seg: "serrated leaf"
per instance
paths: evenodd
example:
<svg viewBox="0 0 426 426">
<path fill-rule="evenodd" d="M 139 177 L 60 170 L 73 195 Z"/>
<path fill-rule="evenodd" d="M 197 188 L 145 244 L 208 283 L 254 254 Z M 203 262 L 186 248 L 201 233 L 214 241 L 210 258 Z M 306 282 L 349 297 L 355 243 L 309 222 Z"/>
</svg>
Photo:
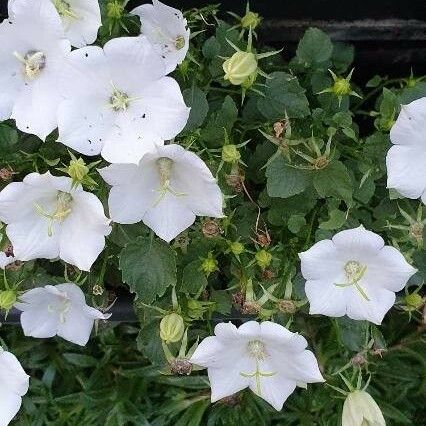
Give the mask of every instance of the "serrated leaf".
<svg viewBox="0 0 426 426">
<path fill-rule="evenodd" d="M 300 41 L 297 48 L 296 55 L 300 61 L 309 66 L 325 62 L 330 59 L 333 51 L 333 46 L 329 36 L 322 31 L 316 28 L 309 28 L 305 33 L 303 37 Z"/>
<path fill-rule="evenodd" d="M 309 186 L 310 180 L 309 171 L 298 169 L 290 166 L 288 164 L 283 156 L 277 156 L 274 160 L 269 163 L 266 169 L 267 183 L 267 191 L 269 196 L 276 197 L 287 198 L 302 192 Z"/>
<path fill-rule="evenodd" d="M 176 285 L 177 280 L 176 273 L 176 253 L 168 244 L 148 237 L 141 237 L 136 240 L 126 245 L 121 252 L 119 256 L 119 267 L 122 272 L 122 280 L 129 285 L 131 291 L 135 293 L 143 302 L 148 304 L 153 302 L 157 296 L 162 296 L 170 285 Z"/>
</svg>

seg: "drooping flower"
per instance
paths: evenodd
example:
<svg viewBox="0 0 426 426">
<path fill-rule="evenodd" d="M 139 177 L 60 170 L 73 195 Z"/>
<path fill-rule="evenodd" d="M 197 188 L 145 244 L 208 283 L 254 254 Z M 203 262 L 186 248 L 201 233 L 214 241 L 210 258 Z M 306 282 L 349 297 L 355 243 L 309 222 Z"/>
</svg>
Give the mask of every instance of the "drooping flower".
<svg viewBox="0 0 426 426">
<path fill-rule="evenodd" d="M 344 402 L 342 417 L 342 426 L 362 426 L 366 425 L 383 426 L 387 426 L 380 408 L 370 394 L 362 390 L 355 390 L 350 392 Z"/>
<path fill-rule="evenodd" d="M 389 246 L 385 246 L 384 240 L 378 235 L 361 227 L 338 232 L 331 240 L 323 240 L 318 242 L 308 250 L 300 254 L 302 274 L 306 280 L 305 291 L 310 304 L 310 314 L 321 314 L 334 317 L 346 315 L 355 320 L 367 320 L 379 325 L 385 314 L 394 305 L 396 292 L 404 288 L 408 280 L 416 271 L 396 248 Z"/>
<path fill-rule="evenodd" d="M 110 221 L 105 217 L 102 204 L 95 195 L 82 190 L 81 186 L 72 188 L 72 180 L 67 177 L 55 177 L 48 172 L 44 174 L 32 173 L 26 176 L 22 182 L 13 182 L 6 186 L 0 193 L 0 220 L 8 224 L 6 228 L 6 233 L 13 246 L 15 259 L 24 261 L 39 258 L 54 259 L 58 257 L 67 262 L 76 265 L 79 269 L 88 271 L 93 263 L 105 246 L 105 236 L 111 232 Z"/>
<path fill-rule="evenodd" d="M 53 5 L 45 0 L 20 0 L 13 4 L 13 15 L 0 24 L 0 121 L 11 118 L 16 120 L 16 126 L 24 132 L 35 134 L 44 140 L 57 126 L 57 109 L 62 98 L 59 93 L 58 86 L 58 77 L 63 67 L 66 55 L 70 52 L 71 48 L 69 41 L 65 38 L 60 19 Z"/>
<path fill-rule="evenodd" d="M 72 52 L 69 56 L 69 65 L 63 74 L 66 100 L 60 104 L 58 113 L 59 141 L 85 155 L 101 155 L 109 162 L 137 163 L 143 154 L 151 150 L 154 146 L 174 137 L 185 127 L 190 112 L 184 102 L 179 86 L 175 80 L 165 76 L 164 63 L 144 36 L 116 38 L 108 42 L 103 49 L 95 46 L 82 48 Z"/>
<path fill-rule="evenodd" d="M 73 343 L 83 346 L 88 342 L 95 319 L 107 319 L 112 315 L 108 314 L 104 314 L 98 310 L 87 305 L 83 291 L 76 285 L 72 283 L 67 283 L 54 286 L 48 285 L 41 288 L 35 288 L 26 292 L 18 298 L 21 301 L 13 305 L 22 312 L 20 319 L 25 336 L 29 336 L 39 338 L 47 338 L 57 335 Z"/>
<path fill-rule="evenodd" d="M 166 5 L 157 0 L 152 0 L 152 4 L 145 4 L 135 8 L 132 12 L 140 17 L 141 23 L 141 33 L 146 36 L 151 43 L 164 60 L 167 74 L 175 70 L 176 66 L 184 60 L 189 48 L 189 41 L 190 31 L 187 27 L 187 22 L 184 18 L 181 11 Z"/>
<path fill-rule="evenodd" d="M 197 155 L 188 151 L 176 144 L 159 146 L 151 153 L 146 154 L 140 161 L 138 165 L 130 164 L 114 164 L 98 171 L 108 184 L 112 185 L 108 200 L 109 210 L 112 220 L 119 223 L 128 224 L 142 221 L 154 231 L 161 238 L 169 242 L 194 223 L 196 216 L 222 217 L 222 196 L 219 186 L 206 165 Z"/>
<path fill-rule="evenodd" d="M 101 25 L 101 15 L 98 0 L 43 0 L 51 3 L 55 6 L 57 13 L 59 14 L 66 37 L 74 47 L 82 47 L 86 45 L 91 44 L 96 41 L 98 29 Z M 14 10 L 16 4 L 27 0 L 9 0 L 9 17 L 13 16 Z"/>
<path fill-rule="evenodd" d="M 0 426 L 7 426 L 12 420 L 18 412 L 22 403 L 22 397 L 27 393 L 29 386 L 29 377 L 25 372 L 16 357 L 11 353 L 4 350 L 0 347 Z"/>
<path fill-rule="evenodd" d="M 211 387 L 211 400 L 214 402 L 248 387 L 256 394 L 268 402 L 277 410 L 281 410 L 285 401 L 297 386 L 306 387 L 306 383 L 323 382 L 324 380 L 319 369 L 317 361 L 313 353 L 306 349 L 307 343 L 305 338 L 296 333 L 291 332 L 279 324 L 267 321 L 260 323 L 253 321 L 248 321 L 238 328 L 230 323 L 220 323 L 215 328 L 215 336 L 206 337 L 199 345 L 190 360 L 194 364 L 207 368 Z"/>
<path fill-rule="evenodd" d="M 426 203 L 426 97 L 424 97 L 402 106 L 401 111 L 395 123 L 390 132 L 390 138 L 393 144 L 388 152 L 386 160 L 388 177 L 387 186 L 394 189 L 404 196 L 413 199 L 421 198 L 424 204 Z"/>
</svg>

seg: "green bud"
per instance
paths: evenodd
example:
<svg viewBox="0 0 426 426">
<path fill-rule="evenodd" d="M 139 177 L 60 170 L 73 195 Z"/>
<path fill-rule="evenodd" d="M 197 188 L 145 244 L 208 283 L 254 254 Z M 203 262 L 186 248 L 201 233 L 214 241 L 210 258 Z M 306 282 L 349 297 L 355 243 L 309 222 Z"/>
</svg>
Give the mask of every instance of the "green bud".
<svg viewBox="0 0 426 426">
<path fill-rule="evenodd" d="M 11 309 L 16 302 L 17 300 L 17 292 L 14 290 L 3 290 L 5 291 L 0 291 L 0 309 L 6 310 L 7 311 Z"/>
<path fill-rule="evenodd" d="M 213 256 L 211 252 L 209 252 L 208 257 L 203 259 L 201 265 L 201 270 L 208 276 L 212 273 L 218 270 L 218 262 Z"/>
<path fill-rule="evenodd" d="M 228 144 L 223 146 L 222 151 L 222 159 L 224 162 L 231 163 L 235 163 L 239 161 L 241 157 L 241 156 L 236 146 L 232 144 Z"/>
<path fill-rule="evenodd" d="M 332 92 L 337 96 L 343 96 L 348 95 L 352 92 L 350 83 L 347 79 L 340 77 L 338 77 L 335 81 L 332 87 Z"/>
<path fill-rule="evenodd" d="M 242 85 L 249 77 L 257 72 L 257 61 L 256 57 L 253 53 L 247 52 L 237 51 L 228 59 L 223 63 L 224 77 L 225 80 L 229 80 L 231 84 L 236 85 Z"/>
<path fill-rule="evenodd" d="M 108 18 L 117 20 L 121 19 L 122 15 L 123 15 L 124 7 L 120 2 L 115 0 L 111 2 L 107 3 L 107 14 Z"/>
<path fill-rule="evenodd" d="M 259 24 L 261 19 L 260 18 L 258 13 L 255 13 L 251 11 L 248 11 L 241 19 L 241 26 L 244 28 L 250 28 L 255 29 Z"/>
<path fill-rule="evenodd" d="M 422 296 L 417 293 L 413 293 L 405 296 L 404 301 L 405 301 L 405 305 L 411 310 L 416 310 L 420 308 L 424 303 Z"/>
<path fill-rule="evenodd" d="M 245 251 L 244 245 L 241 243 L 237 241 L 236 241 L 229 244 L 229 248 L 232 253 L 237 256 L 241 254 Z"/>
<path fill-rule="evenodd" d="M 70 162 L 67 172 L 74 182 L 76 182 L 80 183 L 84 180 L 85 176 L 89 173 L 89 169 L 82 158 L 77 158 L 79 159 L 72 159 Z"/>
<path fill-rule="evenodd" d="M 261 269 L 265 269 L 265 268 L 269 267 L 270 264 L 272 260 L 272 255 L 268 252 L 263 249 L 258 251 L 255 255 L 256 262 Z"/>
<path fill-rule="evenodd" d="M 180 341 L 184 333 L 185 328 L 183 319 L 180 315 L 175 313 L 171 313 L 163 318 L 160 323 L 160 335 L 161 339 L 167 343 L 177 342 Z"/>
</svg>

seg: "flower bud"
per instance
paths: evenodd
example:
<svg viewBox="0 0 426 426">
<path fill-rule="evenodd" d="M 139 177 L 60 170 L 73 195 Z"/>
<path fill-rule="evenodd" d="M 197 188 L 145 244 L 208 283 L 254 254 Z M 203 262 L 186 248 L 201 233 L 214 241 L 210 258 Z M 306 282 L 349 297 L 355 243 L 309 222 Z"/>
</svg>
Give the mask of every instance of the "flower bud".
<svg viewBox="0 0 426 426">
<path fill-rule="evenodd" d="M 332 87 L 332 91 L 336 96 L 340 96 L 349 95 L 352 91 L 350 83 L 348 80 L 342 77 L 338 77 L 335 81 Z"/>
<path fill-rule="evenodd" d="M 256 262 L 261 269 L 263 269 L 267 268 L 270 264 L 272 260 L 272 255 L 268 252 L 267 251 L 262 249 L 263 250 L 259 250 L 255 255 L 255 258 Z"/>
<path fill-rule="evenodd" d="M 236 146 L 232 144 L 228 144 L 223 146 L 222 151 L 222 159 L 224 162 L 231 163 L 236 163 L 240 160 L 241 156 Z"/>
<path fill-rule="evenodd" d="M 215 220 L 206 220 L 202 225 L 202 232 L 205 238 L 211 238 L 218 237 L 222 232 L 222 231 L 218 224 Z"/>
<path fill-rule="evenodd" d="M 160 335 L 161 339 L 167 343 L 177 342 L 181 340 L 185 328 L 183 319 L 180 315 L 175 313 L 170 313 L 172 314 L 167 315 L 161 320 L 160 325 Z"/>
<path fill-rule="evenodd" d="M 240 85 L 244 83 L 251 75 L 256 73 L 257 69 L 257 61 L 256 56 L 252 53 L 248 52 L 238 51 L 233 54 L 231 58 L 227 59 L 223 64 L 223 69 L 225 73 L 224 79 L 229 80 L 231 84 L 236 85 Z"/>
<path fill-rule="evenodd" d="M 244 252 L 245 250 L 244 245 L 241 243 L 237 241 L 229 243 L 229 247 L 230 251 L 235 255 L 238 256 Z"/>
<path fill-rule="evenodd" d="M 79 159 L 72 159 L 70 162 L 67 172 L 74 182 L 76 182 L 80 183 L 84 180 L 85 176 L 89 173 L 89 169 L 82 158 L 77 158 Z"/>
<path fill-rule="evenodd" d="M 208 255 L 208 257 L 203 259 L 202 262 L 201 266 L 201 270 L 208 276 L 212 273 L 218 270 L 218 261 L 213 257 L 211 251 Z"/>
<path fill-rule="evenodd" d="M 424 304 L 424 300 L 421 295 L 417 293 L 413 293 L 411 294 L 407 294 L 404 299 L 405 304 L 408 309 L 411 310 L 418 310 Z"/>
<path fill-rule="evenodd" d="M 366 392 L 361 390 L 357 390 L 348 394 L 348 395 L 344 403 L 342 417 L 342 426 L 363 426 L 367 425 L 384 426 L 386 425 L 383 415 L 379 407 L 372 397 Z"/>
<path fill-rule="evenodd" d="M 124 8 L 123 4 L 116 0 L 112 1 L 107 3 L 107 14 L 108 18 L 116 20 L 120 20 L 123 14 Z"/>
<path fill-rule="evenodd" d="M 17 300 L 17 294 L 15 290 L 3 290 L 5 291 L 0 291 L 0 309 L 2 309 L 8 311 L 13 307 Z"/>
<path fill-rule="evenodd" d="M 261 20 L 258 13 L 252 12 L 253 11 L 248 11 L 241 19 L 241 26 L 244 28 L 248 28 L 255 29 L 259 24 Z"/>
</svg>

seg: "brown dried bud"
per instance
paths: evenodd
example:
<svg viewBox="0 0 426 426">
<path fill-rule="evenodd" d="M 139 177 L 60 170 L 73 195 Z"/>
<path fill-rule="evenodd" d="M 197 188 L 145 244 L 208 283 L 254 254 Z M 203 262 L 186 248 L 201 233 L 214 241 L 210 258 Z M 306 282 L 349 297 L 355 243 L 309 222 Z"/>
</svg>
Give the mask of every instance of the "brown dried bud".
<svg viewBox="0 0 426 426">
<path fill-rule="evenodd" d="M 202 232 L 205 238 L 211 238 L 218 237 L 222 232 L 222 230 L 218 224 L 215 220 L 206 220 L 202 225 Z"/>
<path fill-rule="evenodd" d="M 14 256 L 13 247 L 11 244 L 8 244 L 4 250 L 3 250 L 7 258 L 8 257 L 12 257 Z"/>
<path fill-rule="evenodd" d="M 256 235 L 256 237 L 255 242 L 261 246 L 262 248 L 269 247 L 269 246 L 271 243 L 271 239 L 269 234 L 268 231 L 258 231 Z"/>
<path fill-rule="evenodd" d="M 241 311 L 243 314 L 252 315 L 256 315 L 260 313 L 261 307 L 257 302 L 250 302 L 246 301 L 243 305 Z"/>
<path fill-rule="evenodd" d="M 232 294 L 232 298 L 233 304 L 237 305 L 237 307 L 241 310 L 243 306 L 245 301 L 245 297 L 243 293 L 241 291 L 235 292 L 237 293 Z"/>
<path fill-rule="evenodd" d="M 178 358 L 173 360 L 170 364 L 170 369 L 173 374 L 184 375 L 191 375 L 193 364 L 186 359 L 178 359 Z"/>
<path fill-rule="evenodd" d="M 295 313 L 297 309 L 295 304 L 294 301 L 287 299 L 283 299 L 278 302 L 277 306 L 280 311 L 287 314 L 293 314 Z"/>
<path fill-rule="evenodd" d="M 226 175 L 226 180 L 227 184 L 235 190 L 235 192 L 239 193 L 243 191 L 244 187 L 244 181 L 245 179 L 243 171 L 239 168 L 234 169 L 229 175 Z"/>
<path fill-rule="evenodd" d="M 285 122 L 281 121 L 277 121 L 279 122 L 274 123 L 273 128 L 275 133 L 275 137 L 278 138 L 280 138 L 286 127 Z"/>
<path fill-rule="evenodd" d="M 0 169 L 0 180 L 4 181 L 8 181 L 12 179 L 13 175 L 16 174 L 11 167 L 4 167 Z"/>
<path fill-rule="evenodd" d="M 270 280 L 274 278 L 275 278 L 275 274 L 272 270 L 268 269 L 263 269 L 261 275 L 263 280 Z"/>
<path fill-rule="evenodd" d="M 234 407 L 240 404 L 241 400 L 241 397 L 239 393 L 238 393 L 222 398 L 219 402 L 231 407 Z"/>
<path fill-rule="evenodd" d="M 363 354 L 359 353 L 357 354 L 351 358 L 351 361 L 352 365 L 359 367 L 360 367 L 366 364 L 367 362 L 367 360 Z"/>
<path fill-rule="evenodd" d="M 15 272 L 21 269 L 23 262 L 16 260 L 16 261 L 10 264 L 5 266 L 5 270 L 9 270 L 13 272 Z"/>
</svg>

